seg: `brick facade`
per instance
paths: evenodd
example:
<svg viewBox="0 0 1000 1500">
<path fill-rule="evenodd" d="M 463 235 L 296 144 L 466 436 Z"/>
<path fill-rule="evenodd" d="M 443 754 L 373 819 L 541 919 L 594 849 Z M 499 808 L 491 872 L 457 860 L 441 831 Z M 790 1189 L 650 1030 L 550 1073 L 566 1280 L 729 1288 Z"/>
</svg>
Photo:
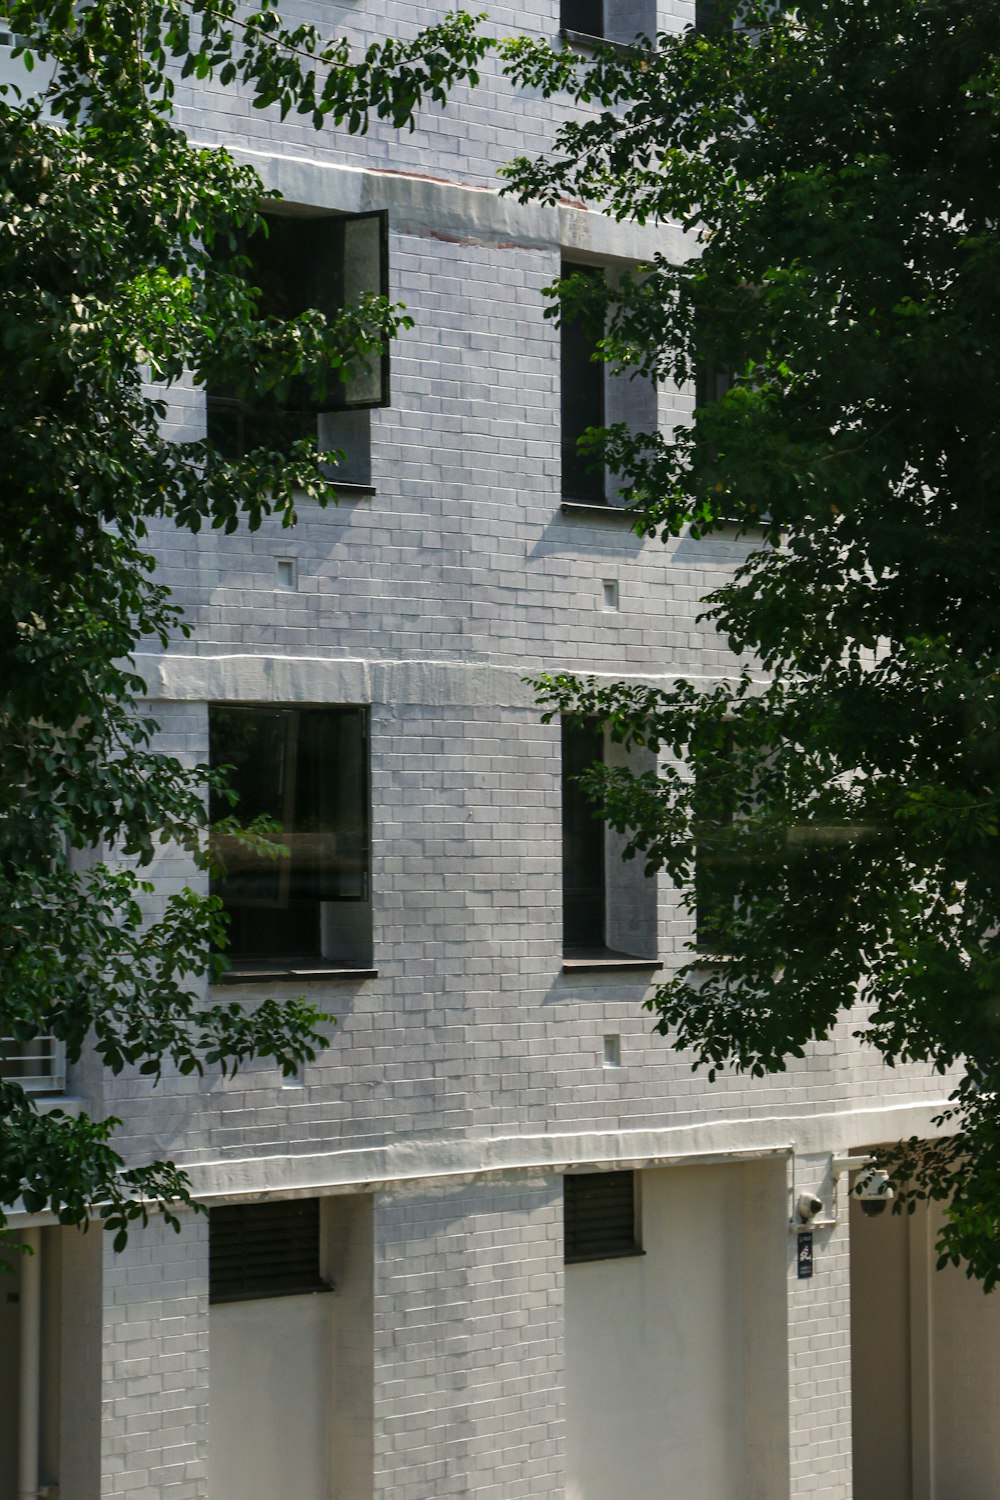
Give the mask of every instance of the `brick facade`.
<svg viewBox="0 0 1000 1500">
<path fill-rule="evenodd" d="M 621 268 L 660 248 L 685 253 L 677 231 L 616 225 L 575 209 L 522 206 L 496 195 L 496 170 L 515 154 L 545 151 L 564 106 L 513 91 L 489 62 L 482 86 L 400 136 L 378 123 L 356 140 L 246 109 L 236 94 L 180 89 L 180 119 L 194 138 L 246 158 L 293 203 L 339 210 L 389 209 L 391 296 L 405 303 L 415 324 L 392 351 L 392 406 L 370 413 L 370 494 L 352 494 L 325 511 L 304 503 L 295 530 L 156 535 L 161 571 L 194 628 L 191 637 L 139 660 L 166 746 L 194 761 L 208 757 L 208 704 L 358 704 L 370 708 L 373 977 L 310 980 L 308 994 L 336 1016 L 328 1050 L 291 1085 L 262 1063 L 230 1079 L 97 1080 L 83 1069 L 69 1085 L 96 1107 L 123 1116 L 122 1149 L 135 1159 L 168 1153 L 187 1167 L 207 1203 L 304 1196 L 366 1203 L 372 1218 L 362 1234 L 360 1209 L 333 1211 L 333 1339 L 350 1379 L 334 1372 L 329 1494 L 341 1500 L 619 1500 L 567 1486 L 562 1175 L 567 1168 L 657 1169 L 769 1159 L 787 1163 L 788 1179 L 830 1195 L 830 1155 L 929 1128 L 944 1086 L 909 1068 L 887 1075 L 851 1041 L 848 1026 L 777 1078 L 707 1080 L 651 1032 L 643 1004 L 652 971 L 565 971 L 562 949 L 559 725 L 543 725 L 524 676 L 559 669 L 657 680 L 718 678 L 734 663 L 698 616 L 699 602 L 745 555 L 732 536 L 640 541 L 615 514 L 565 514 L 560 506 L 559 338 L 544 297 L 565 252 Z M 207 1489 L 212 1416 L 207 1220 L 186 1214 L 181 1237 L 155 1225 L 103 1262 L 101 1500 L 237 1500 Z M 836 1228 L 816 1233 L 814 1279 L 797 1280 L 793 1234 L 785 1264 L 765 1246 L 787 1311 L 787 1381 L 755 1467 L 754 1499 L 851 1496 L 849 1244 L 846 1213 Z M 435 19 L 442 7 L 392 0 L 323 4 L 292 0 L 285 11 L 361 43 Z M 662 974 L 680 961 L 691 923 L 666 881 L 658 882 L 654 944 Z M 493 8 L 489 29 L 557 36 L 558 0 Z M 169 393 L 171 430 L 186 438 L 204 432 L 204 393 L 184 387 Z M 661 425 L 686 420 L 693 396 L 663 385 L 655 397 Z M 154 873 L 162 892 L 199 877 L 167 850 Z M 659 0 L 656 25 L 672 31 L 692 21 L 692 0 Z M 272 982 L 225 991 L 245 1000 L 276 993 Z"/>
</svg>

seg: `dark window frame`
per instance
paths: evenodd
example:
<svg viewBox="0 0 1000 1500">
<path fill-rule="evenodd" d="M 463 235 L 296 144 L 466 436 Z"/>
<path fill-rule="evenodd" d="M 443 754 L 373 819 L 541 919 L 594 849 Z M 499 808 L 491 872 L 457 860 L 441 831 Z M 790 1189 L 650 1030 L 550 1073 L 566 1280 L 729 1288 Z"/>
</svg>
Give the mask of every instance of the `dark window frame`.
<svg viewBox="0 0 1000 1500">
<path fill-rule="evenodd" d="M 604 762 L 604 728 L 597 720 L 579 721 L 563 716 L 561 725 L 563 940 L 564 954 L 576 949 L 606 947 L 607 891 L 604 820 L 575 778 L 592 764 Z"/>
<path fill-rule="evenodd" d="M 607 725 L 595 717 L 560 715 L 561 852 L 562 858 L 562 955 L 564 972 L 620 970 L 639 972 L 659 968 L 657 953 L 657 884 L 639 862 L 623 858 L 627 835 L 609 825 L 598 802 L 587 796 L 578 778 L 593 766 L 613 767 L 630 761 L 631 757 L 612 741 Z"/>
<path fill-rule="evenodd" d="M 228 835 L 216 836 L 214 854 L 223 870 L 212 873 L 211 892 L 220 898 L 231 923 L 226 955 L 233 964 L 268 968 L 278 963 L 355 967 L 353 958 L 323 951 L 323 907 L 341 902 L 371 903 L 371 806 L 369 710 L 361 705 L 288 705 L 223 703 L 210 705 L 210 760 L 213 766 L 231 764 L 230 786 L 243 796 L 248 821 L 263 814 L 281 825 L 273 840 L 291 850 L 288 856 L 255 855 Z M 333 763 L 329 782 L 322 781 L 322 758 L 342 735 L 347 737 L 346 769 Z M 210 813 L 212 823 L 241 811 L 213 792 Z M 259 774 L 269 749 L 277 780 Z"/>
<path fill-rule="evenodd" d="M 728 392 L 736 386 L 738 378 L 735 370 L 731 365 L 717 361 L 713 356 L 706 356 L 697 365 L 695 383 L 695 399 L 696 409 L 703 410 L 724 399 Z M 766 512 L 751 518 L 742 518 L 724 513 L 715 518 L 727 526 L 769 526 L 771 522 L 770 512 Z M 714 462 L 718 457 L 718 449 L 715 441 L 709 441 L 705 450 L 710 460 Z"/>
<path fill-rule="evenodd" d="M 607 475 L 604 461 L 582 456 L 576 446 L 586 428 L 604 428 L 606 415 L 606 364 L 591 358 L 601 335 L 592 331 L 580 317 L 570 318 L 563 316 L 560 323 L 560 373 L 561 497 L 563 501 L 607 506 Z M 561 277 L 581 274 L 597 279 L 605 276 L 601 267 L 564 260 L 561 265 Z"/>
<path fill-rule="evenodd" d="M 309 277 L 291 274 L 304 260 L 312 265 L 314 283 L 322 278 L 314 265 L 328 257 L 342 281 L 346 262 L 346 241 L 352 225 L 375 221 L 378 235 L 378 286 L 369 288 L 383 296 L 389 296 L 388 210 L 380 209 L 345 215 L 331 212 L 263 213 L 269 233 L 243 239 L 240 249 L 253 261 L 247 279 L 261 281 L 259 315 L 291 318 L 326 301 L 325 312 L 331 317 L 351 303 L 345 288 L 320 299 L 309 295 Z M 240 392 L 228 387 L 209 387 L 206 392 L 207 435 L 224 456 L 234 458 L 263 443 L 282 449 L 298 438 L 315 437 L 317 420 L 321 415 L 384 408 L 391 404 L 390 353 L 387 343 L 378 359 L 378 391 L 368 395 L 350 394 L 359 377 L 357 372 L 345 382 L 332 370 L 324 398 L 313 398 L 306 381 L 298 379 L 285 399 Z M 306 243 L 326 236 L 332 244 L 338 234 L 344 239 L 339 265 L 330 248 Z M 290 257 L 282 275 L 282 255 Z M 300 239 L 297 256 L 292 241 Z"/>
<path fill-rule="evenodd" d="M 633 56 L 649 47 L 649 39 L 656 31 L 655 0 L 647 0 L 647 14 L 643 23 L 637 26 L 633 23 L 627 33 L 622 30 L 621 17 L 616 15 L 614 0 L 561 0 L 559 30 L 560 39 L 573 47 L 587 51 L 599 48 L 624 56 Z"/>
<path fill-rule="evenodd" d="M 696 826 L 695 859 L 695 948 L 706 955 L 725 956 L 726 948 L 723 934 L 717 932 L 719 913 L 726 917 L 738 908 L 739 887 L 755 864 L 753 854 L 726 836 L 740 820 L 738 788 L 728 770 L 736 751 L 736 725 L 726 724 L 720 741 L 707 757 L 703 756 L 695 765 L 694 811 Z M 723 769 L 718 780 L 711 772 L 716 763 Z M 709 830 L 710 838 L 706 841 L 702 830 Z"/>
<path fill-rule="evenodd" d="M 722 399 L 737 381 L 732 366 L 717 362 L 713 357 L 705 357 L 699 363 L 696 374 L 696 407 L 701 408 L 709 406 Z"/>
</svg>

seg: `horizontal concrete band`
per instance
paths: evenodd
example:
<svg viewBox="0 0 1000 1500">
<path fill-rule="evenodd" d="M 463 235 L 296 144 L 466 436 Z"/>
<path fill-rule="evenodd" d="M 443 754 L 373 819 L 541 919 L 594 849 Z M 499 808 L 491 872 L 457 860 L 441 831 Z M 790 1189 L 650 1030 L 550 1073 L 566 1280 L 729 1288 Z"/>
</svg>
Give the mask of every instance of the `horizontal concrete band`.
<svg viewBox="0 0 1000 1500">
<path fill-rule="evenodd" d="M 877 1142 L 916 1137 L 927 1139 L 943 1134 L 932 1122 L 945 1105 L 943 1099 L 929 1102 L 791 1117 L 748 1118 L 661 1129 L 503 1137 L 486 1140 L 410 1141 L 379 1148 L 292 1156 L 284 1154 L 196 1164 L 187 1168 L 196 1195 L 211 1203 L 277 1195 L 284 1198 L 325 1193 L 417 1190 L 450 1183 L 455 1185 L 482 1177 L 580 1169 L 635 1169 L 753 1159 L 782 1154 L 840 1154 Z"/>
<path fill-rule="evenodd" d="M 931 1139 L 948 1133 L 932 1123 L 946 1105 L 942 1100 L 786 1117 L 741 1118 L 659 1129 L 516 1136 L 448 1141 L 414 1140 L 377 1148 L 260 1156 L 182 1165 L 189 1174 L 195 1198 L 211 1203 L 363 1192 L 424 1192 L 437 1187 L 458 1186 L 481 1179 L 588 1169 L 637 1169 L 702 1165 L 779 1156 L 842 1155 L 874 1143 L 909 1138 Z M 53 1214 L 28 1214 L 13 1209 L 8 1217 L 12 1228 L 56 1223 Z"/>
<path fill-rule="evenodd" d="M 146 684 L 148 701 L 203 701 L 354 703 L 405 703 L 448 706 L 536 708 L 535 694 L 522 669 L 492 664 L 416 660 L 400 661 L 251 654 L 199 655 L 169 654 L 136 654 L 133 665 Z M 640 682 L 667 689 L 679 680 L 718 684 L 719 675 L 673 674 L 640 677 L 619 672 L 604 673 L 587 671 L 576 674 L 604 682 L 623 681 Z M 549 673 L 565 670 L 555 663 L 546 669 Z"/>
<path fill-rule="evenodd" d="M 646 225 L 618 223 L 574 205 L 523 204 L 495 189 L 461 184 L 443 177 L 347 166 L 300 157 L 228 147 L 233 158 L 258 170 L 268 190 L 273 190 L 288 202 L 346 213 L 388 209 L 393 231 L 487 246 L 559 250 L 604 262 L 615 261 L 633 264 L 651 260 L 657 252 L 678 263 L 697 253 L 697 242 L 674 224 Z"/>
</svg>

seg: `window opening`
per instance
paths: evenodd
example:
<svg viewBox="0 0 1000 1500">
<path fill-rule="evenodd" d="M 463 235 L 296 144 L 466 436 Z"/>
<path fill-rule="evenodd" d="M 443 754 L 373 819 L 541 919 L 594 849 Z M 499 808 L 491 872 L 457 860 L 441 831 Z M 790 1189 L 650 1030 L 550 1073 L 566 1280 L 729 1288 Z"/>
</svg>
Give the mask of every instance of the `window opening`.
<svg viewBox="0 0 1000 1500">
<path fill-rule="evenodd" d="M 718 35 L 730 28 L 730 19 L 722 14 L 723 7 L 720 0 L 696 0 L 695 13 L 695 28 L 697 32 L 706 35 Z"/>
<path fill-rule="evenodd" d="M 606 903 L 604 823 L 590 798 L 585 793 L 576 778 L 597 762 L 603 762 L 603 729 L 600 723 L 562 719 L 563 914 L 564 950 L 603 948 L 605 943 Z"/>
<path fill-rule="evenodd" d="M 578 451 L 577 442 L 587 428 L 604 426 L 605 403 L 604 399 L 605 365 L 593 360 L 599 336 L 580 315 L 570 318 L 564 317 L 561 326 L 561 429 L 562 495 L 564 499 L 599 504 L 606 503 L 604 465 L 589 455 L 585 456 Z M 596 280 L 603 274 L 593 267 L 564 263 L 560 273 L 565 277 L 578 273 Z"/>
<path fill-rule="evenodd" d="M 566 965 L 654 962 L 657 946 L 657 882 L 646 874 L 642 860 L 622 858 L 629 836 L 607 826 L 599 810 L 583 790 L 578 778 L 596 764 L 641 771 L 655 767 L 655 757 L 644 751 L 634 753 L 607 737 L 599 721 L 564 717 L 561 722 L 562 775 L 563 955 Z"/>
<path fill-rule="evenodd" d="M 696 376 L 696 403 L 699 408 L 707 406 L 723 398 L 735 382 L 735 376 L 731 366 L 717 362 L 713 357 L 707 357 L 700 363 Z"/>
<path fill-rule="evenodd" d="M 246 239 L 242 248 L 251 260 L 250 280 L 260 288 L 259 314 L 288 320 L 314 308 L 333 318 L 365 293 L 388 296 L 388 215 L 382 210 L 350 216 L 265 214 L 267 229 Z M 283 449 L 298 439 L 317 436 L 317 419 L 389 405 L 389 355 L 387 350 L 353 367 L 345 381 L 333 370 L 322 399 L 314 397 L 309 382 L 299 376 L 290 383 L 287 397 L 263 396 L 223 384 L 209 389 L 207 395 L 207 436 L 226 457 L 236 457 L 255 445 Z M 343 426 L 335 421 L 329 431 L 320 426 L 320 442 L 335 444 Z"/>
<path fill-rule="evenodd" d="M 637 1231 L 635 1176 L 633 1171 L 608 1171 L 597 1173 L 571 1174 L 564 1176 L 564 1255 L 566 1264 L 639 1255 L 643 1253 Z"/>
<path fill-rule="evenodd" d="M 228 956 L 236 962 L 325 959 L 345 964 L 370 962 L 369 816 L 367 714 L 361 707 L 292 709 L 217 706 L 210 710 L 210 755 L 213 766 L 230 765 L 229 783 L 239 799 L 234 811 L 220 794 L 213 794 L 211 813 L 213 824 L 235 812 L 241 828 L 263 818 L 277 829 L 267 839 L 289 851 L 284 856 L 249 847 L 232 834 L 215 835 L 212 892 L 220 897 L 230 921 Z"/>
<path fill-rule="evenodd" d="M 695 934 L 697 947 L 708 952 L 725 950 L 728 929 L 738 902 L 740 886 L 748 864 L 748 854 L 734 841 L 733 830 L 737 815 L 737 795 L 732 776 L 732 764 L 735 740 L 732 726 L 727 726 L 716 744 L 699 756 L 696 764 L 693 808 L 696 828 L 695 867 Z"/>
<path fill-rule="evenodd" d="M 273 1201 L 257 1204 L 226 1205 L 209 1210 L 209 1300 L 213 1303 L 319 1292 L 331 1289 L 320 1273 L 320 1226 L 319 1199 Z"/>
<path fill-rule="evenodd" d="M 19 1041 L 12 1036 L 0 1035 L 0 1080 L 15 1081 L 27 1092 L 59 1092 L 64 1088 L 66 1076 L 65 1045 L 51 1034 L 36 1035 L 29 1041 Z"/>
<path fill-rule="evenodd" d="M 562 29 L 597 38 L 603 38 L 605 34 L 604 25 L 604 0 L 561 0 L 560 11 L 560 25 Z"/>
<path fill-rule="evenodd" d="M 560 0 L 560 27 L 563 35 L 570 41 L 585 44 L 589 41 L 607 41 L 614 45 L 629 47 L 636 42 L 638 36 L 649 37 L 656 32 L 656 0 Z"/>
</svg>

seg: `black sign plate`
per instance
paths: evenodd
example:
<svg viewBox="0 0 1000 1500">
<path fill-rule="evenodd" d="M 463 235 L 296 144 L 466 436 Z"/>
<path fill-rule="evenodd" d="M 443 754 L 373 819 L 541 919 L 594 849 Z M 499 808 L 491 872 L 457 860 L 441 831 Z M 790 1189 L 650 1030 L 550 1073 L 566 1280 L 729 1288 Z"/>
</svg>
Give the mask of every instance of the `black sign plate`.
<svg viewBox="0 0 1000 1500">
<path fill-rule="evenodd" d="M 798 1234 L 797 1263 L 797 1274 L 799 1279 L 807 1279 L 813 1277 L 813 1232 L 805 1231 Z"/>
</svg>

